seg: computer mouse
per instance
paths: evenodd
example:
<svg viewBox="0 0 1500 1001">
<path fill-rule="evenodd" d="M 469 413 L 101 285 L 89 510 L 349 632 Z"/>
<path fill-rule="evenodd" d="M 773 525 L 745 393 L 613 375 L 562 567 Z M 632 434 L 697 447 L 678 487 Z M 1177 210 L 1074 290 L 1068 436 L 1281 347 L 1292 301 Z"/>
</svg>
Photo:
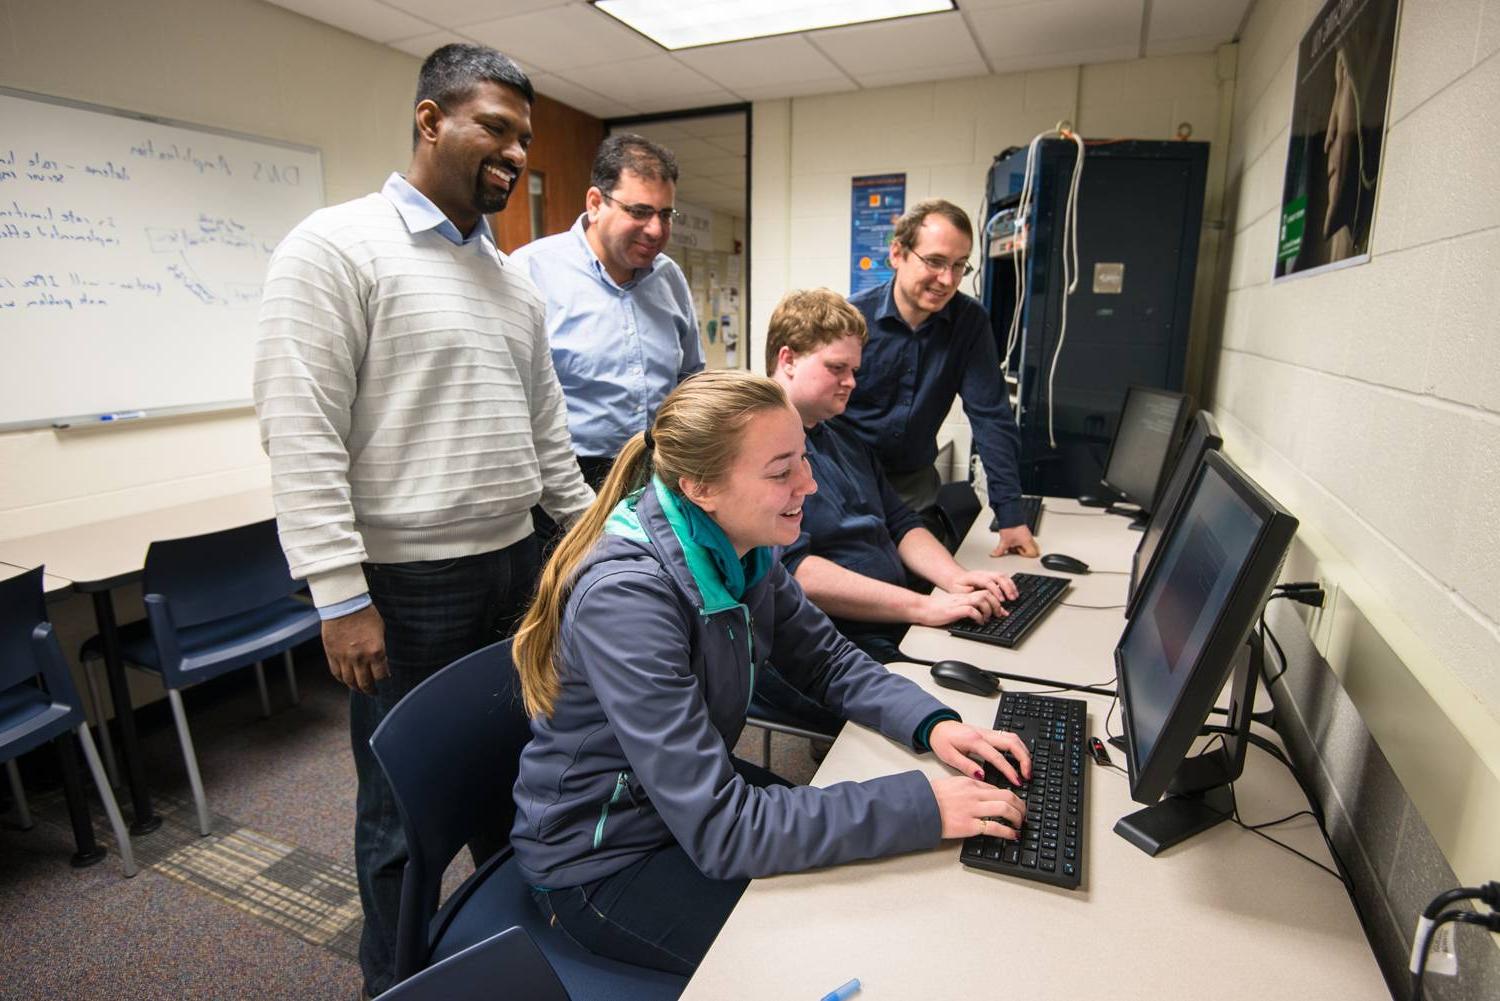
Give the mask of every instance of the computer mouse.
<svg viewBox="0 0 1500 1001">
<path fill-rule="evenodd" d="M 1040 561 L 1043 567 L 1056 571 L 1077 574 L 1089 574 L 1089 565 L 1074 557 L 1059 553 L 1049 553 L 1042 556 Z"/>
<path fill-rule="evenodd" d="M 1000 689 L 999 681 L 993 676 L 968 663 L 952 660 L 945 660 L 932 665 L 931 675 L 936 683 L 944 687 L 980 696 L 989 696 L 997 694 Z"/>
<path fill-rule="evenodd" d="M 1105 508 L 1110 506 L 1112 502 L 1112 498 L 1106 496 L 1087 494 L 1082 494 L 1077 499 L 1078 503 L 1083 507 L 1096 508 Z"/>
</svg>

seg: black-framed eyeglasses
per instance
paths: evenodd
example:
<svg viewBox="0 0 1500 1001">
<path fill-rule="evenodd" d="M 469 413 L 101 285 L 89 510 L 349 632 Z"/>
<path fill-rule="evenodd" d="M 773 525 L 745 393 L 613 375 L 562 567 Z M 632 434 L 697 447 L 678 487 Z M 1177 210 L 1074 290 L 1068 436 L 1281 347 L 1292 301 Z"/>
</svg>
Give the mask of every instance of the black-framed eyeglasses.
<svg viewBox="0 0 1500 1001">
<path fill-rule="evenodd" d="M 670 226 L 673 222 L 682 219 L 682 213 L 670 207 L 661 209 L 645 204 L 635 203 L 624 203 L 601 191 L 601 197 L 618 207 L 634 220 L 638 222 L 645 222 L 654 216 L 659 219 L 663 226 Z"/>
<path fill-rule="evenodd" d="M 941 258 L 935 258 L 918 255 L 913 252 L 912 256 L 922 263 L 930 272 L 935 273 L 949 272 L 956 273 L 959 278 L 967 277 L 975 270 L 974 266 L 967 260 L 951 262 Z"/>
</svg>

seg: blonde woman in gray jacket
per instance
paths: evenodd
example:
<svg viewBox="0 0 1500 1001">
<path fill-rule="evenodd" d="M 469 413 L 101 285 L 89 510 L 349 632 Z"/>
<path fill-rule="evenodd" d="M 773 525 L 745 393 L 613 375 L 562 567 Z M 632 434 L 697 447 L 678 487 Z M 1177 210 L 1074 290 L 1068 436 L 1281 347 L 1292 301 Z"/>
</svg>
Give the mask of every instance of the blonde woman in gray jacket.
<svg viewBox="0 0 1500 1001">
<path fill-rule="evenodd" d="M 817 489 L 806 462 L 803 424 L 776 382 L 741 371 L 694 375 L 667 396 L 650 431 L 629 440 L 597 499 L 555 551 L 516 639 L 516 659 L 534 735 L 520 762 L 512 843 L 542 913 L 597 955 L 681 974 L 692 973 L 751 878 L 934 847 L 942 839 L 984 834 L 1013 838 L 1024 816 L 1024 802 L 979 780 L 986 759 L 1014 781 L 1031 768 L 1026 749 L 1016 735 L 972 727 L 916 685 L 880 666 L 838 633 L 773 556 L 800 533 L 802 499 Z M 769 660 L 793 684 L 841 716 L 942 760 L 959 773 L 929 781 L 919 770 L 822 788 L 794 787 L 730 754 L 743 728 L 757 671 Z"/>
</svg>

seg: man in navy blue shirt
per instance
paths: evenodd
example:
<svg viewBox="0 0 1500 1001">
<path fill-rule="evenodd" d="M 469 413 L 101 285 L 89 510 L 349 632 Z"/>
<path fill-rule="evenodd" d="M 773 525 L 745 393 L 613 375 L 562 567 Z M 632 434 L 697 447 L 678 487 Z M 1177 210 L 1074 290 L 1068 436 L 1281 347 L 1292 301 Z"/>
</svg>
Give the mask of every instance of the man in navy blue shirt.
<svg viewBox="0 0 1500 1001">
<path fill-rule="evenodd" d="M 781 556 L 812 602 L 828 614 L 843 633 L 882 663 L 896 658 L 898 642 L 909 623 L 942 626 L 965 617 L 981 622 L 1002 611 L 1000 601 L 1017 596 L 1010 577 L 988 570 L 966 570 L 922 524 L 922 520 L 896 495 L 872 450 L 839 418 L 856 383 L 866 329 L 860 313 L 831 290 L 792 291 L 779 303 L 768 323 L 767 373 L 783 387 L 806 427 L 807 458 L 819 490 L 803 499 L 801 535 Z M 911 589 L 908 573 L 939 587 L 927 594 Z"/>
<path fill-rule="evenodd" d="M 958 291 L 961 280 L 974 269 L 968 262 L 974 234 L 966 212 L 949 202 L 936 199 L 918 203 L 897 222 L 888 258 L 895 273 L 890 283 L 851 296 L 849 301 L 864 316 L 869 330 L 862 379 L 847 403 L 846 418 L 859 435 L 875 449 L 893 485 L 910 506 L 920 511 L 935 501 L 940 480 L 933 464 L 937 454 L 936 435 L 956 396 L 960 397 L 987 475 L 989 500 L 1001 527 L 994 557 L 1014 552 L 1030 557 L 1040 553 L 1020 511 L 1019 434 L 1010 406 L 987 313 L 975 299 Z"/>
</svg>

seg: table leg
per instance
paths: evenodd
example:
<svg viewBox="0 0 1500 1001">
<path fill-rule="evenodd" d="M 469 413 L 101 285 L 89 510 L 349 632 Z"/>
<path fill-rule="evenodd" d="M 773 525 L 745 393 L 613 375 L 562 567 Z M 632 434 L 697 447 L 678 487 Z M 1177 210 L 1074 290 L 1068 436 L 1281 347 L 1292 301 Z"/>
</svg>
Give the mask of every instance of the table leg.
<svg viewBox="0 0 1500 1001">
<path fill-rule="evenodd" d="M 74 734 L 70 732 L 58 735 L 55 741 L 62 763 L 62 771 L 65 799 L 75 840 L 76 851 L 71 860 L 72 867 L 81 868 L 93 865 L 105 857 L 105 852 L 98 845 L 94 835 L 92 822 L 80 780 L 76 750 L 73 746 Z"/>
<path fill-rule="evenodd" d="M 102 642 L 107 678 L 113 702 L 125 773 L 132 799 L 133 815 L 130 832 L 137 835 L 145 834 L 159 827 L 162 819 L 154 814 L 145 778 L 131 702 L 110 591 L 94 591 L 92 597 L 96 620 Z"/>
</svg>

